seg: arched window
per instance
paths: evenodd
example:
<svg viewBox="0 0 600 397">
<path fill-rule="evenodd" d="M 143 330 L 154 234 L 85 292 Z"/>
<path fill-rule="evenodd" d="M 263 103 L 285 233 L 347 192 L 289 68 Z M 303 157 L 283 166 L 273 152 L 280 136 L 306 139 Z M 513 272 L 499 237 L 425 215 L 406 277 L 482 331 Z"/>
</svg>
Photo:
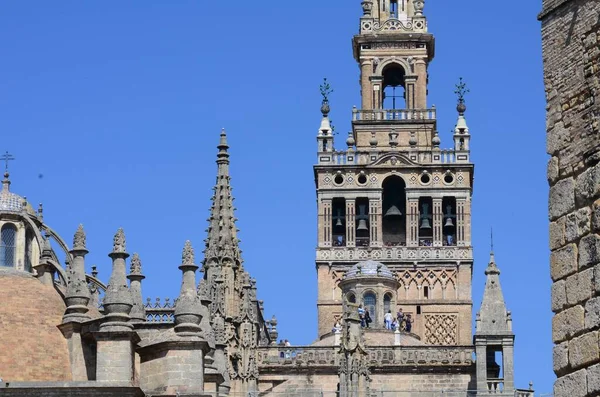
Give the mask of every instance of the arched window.
<svg viewBox="0 0 600 397">
<path fill-rule="evenodd" d="M 390 293 L 386 293 L 384 296 L 384 314 L 391 310 L 391 304 L 392 296 Z"/>
<path fill-rule="evenodd" d="M 0 238 L 1 242 L 0 249 L 0 266 L 9 267 L 15 267 L 16 240 L 17 228 L 12 224 L 7 224 L 2 227 L 0 234 L 1 234 Z"/>
<path fill-rule="evenodd" d="M 351 293 L 347 295 L 348 302 L 352 303 L 356 303 L 356 298 L 354 294 Z"/>
<path fill-rule="evenodd" d="M 382 74 L 383 76 L 383 109 L 406 109 L 405 84 L 405 71 L 402 66 L 394 63 L 386 66 L 383 70 Z"/>
<path fill-rule="evenodd" d="M 366 310 L 370 312 L 369 313 L 373 322 L 377 322 L 376 317 L 376 296 L 375 294 L 371 292 L 366 292 L 368 293 L 365 293 L 363 298 L 365 311 Z"/>
<path fill-rule="evenodd" d="M 26 239 L 25 262 L 25 271 L 31 272 L 33 267 L 33 261 L 32 263 L 33 253 L 33 240 L 34 238 L 33 233 L 31 230 L 27 230 L 26 235 Z"/>
<path fill-rule="evenodd" d="M 386 246 L 402 246 L 406 245 L 406 199 L 405 184 L 402 178 L 395 176 L 390 176 L 383 183 L 383 241 Z"/>
<path fill-rule="evenodd" d="M 397 19 L 398 17 L 398 0 L 391 0 L 390 3 L 390 17 L 393 18 Z"/>
</svg>

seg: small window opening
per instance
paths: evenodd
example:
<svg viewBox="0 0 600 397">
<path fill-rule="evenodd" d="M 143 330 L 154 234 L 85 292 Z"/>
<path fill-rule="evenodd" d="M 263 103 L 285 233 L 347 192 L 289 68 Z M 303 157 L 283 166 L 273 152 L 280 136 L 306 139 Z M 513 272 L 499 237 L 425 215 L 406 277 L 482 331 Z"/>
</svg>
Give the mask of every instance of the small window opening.
<svg viewBox="0 0 600 397">
<path fill-rule="evenodd" d="M 328 141 L 324 140 L 322 142 L 322 151 L 325 152 L 327 151 L 327 142 Z"/>
<path fill-rule="evenodd" d="M 356 303 L 356 299 L 355 295 L 351 293 L 351 294 L 348 295 L 348 301 L 351 303 Z"/>
<path fill-rule="evenodd" d="M 0 266 L 7 267 L 15 267 L 16 240 L 17 228 L 12 224 L 5 224 L 2 228 L 0 235 Z"/>
<path fill-rule="evenodd" d="M 416 308 L 416 314 L 419 315 L 421 314 L 421 307 L 419 304 Z"/>
<path fill-rule="evenodd" d="M 429 288 L 428 286 L 424 286 L 423 290 L 424 294 L 424 299 L 429 299 Z"/>
<path fill-rule="evenodd" d="M 503 352 L 500 346 L 488 346 L 486 350 L 486 372 L 488 383 L 488 387 L 491 391 L 496 392 L 501 392 L 503 389 Z"/>
<path fill-rule="evenodd" d="M 376 297 L 374 293 L 370 292 L 364 294 L 363 298 L 364 304 L 364 309 L 368 311 L 373 322 L 377 323 L 376 312 Z"/>
<path fill-rule="evenodd" d="M 398 1 L 396 0 L 391 0 L 390 5 L 390 17 L 393 18 L 398 19 Z"/>
<path fill-rule="evenodd" d="M 384 315 L 390 311 L 391 311 L 391 306 L 392 296 L 390 293 L 386 293 L 384 296 Z"/>
</svg>

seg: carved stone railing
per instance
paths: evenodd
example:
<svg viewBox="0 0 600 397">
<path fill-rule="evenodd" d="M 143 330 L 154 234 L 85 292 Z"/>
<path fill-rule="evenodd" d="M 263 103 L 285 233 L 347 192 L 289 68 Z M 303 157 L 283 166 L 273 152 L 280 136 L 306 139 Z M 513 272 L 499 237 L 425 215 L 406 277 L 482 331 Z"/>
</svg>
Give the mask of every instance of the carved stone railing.
<svg viewBox="0 0 600 397">
<path fill-rule="evenodd" d="M 468 247 L 444 246 L 446 247 L 411 247 L 397 246 L 395 247 L 357 247 L 353 248 L 347 247 L 319 247 L 317 250 L 317 260 L 338 261 L 359 261 L 371 259 L 374 260 L 405 260 L 412 261 L 416 260 L 423 261 L 430 260 L 434 261 L 441 260 L 469 260 L 473 259 L 472 249 Z"/>
<path fill-rule="evenodd" d="M 430 109 L 381 109 L 373 110 L 353 109 L 353 114 L 352 121 L 413 121 L 436 120 L 436 111 L 435 107 Z"/>
<path fill-rule="evenodd" d="M 151 302 L 151 298 L 147 298 L 146 304 L 144 306 L 146 312 L 146 316 L 147 322 L 154 323 L 174 323 L 174 311 L 175 301 L 171 301 L 170 298 L 166 298 L 161 302 L 161 298 L 156 298 L 154 303 Z"/>
<path fill-rule="evenodd" d="M 340 165 L 369 165 L 378 161 L 381 156 L 390 154 L 384 150 L 380 152 L 374 151 L 366 151 L 336 151 L 328 153 L 323 153 L 319 155 L 319 164 Z M 431 163 L 438 164 L 451 164 L 456 163 L 457 156 L 455 149 L 438 149 L 416 150 L 407 152 L 415 156 L 414 162 L 420 164 L 427 164 Z M 396 166 L 392 160 L 389 164 L 382 164 L 382 166 Z"/>
<path fill-rule="evenodd" d="M 489 378 L 488 377 L 487 382 L 488 393 L 494 394 L 499 393 L 497 394 L 503 393 L 504 389 L 504 380 L 500 378 Z"/>
<path fill-rule="evenodd" d="M 468 346 L 450 346 L 444 347 L 422 346 L 415 347 L 393 346 L 385 346 L 383 347 L 368 347 L 367 350 L 369 362 L 375 367 L 395 366 L 405 366 L 409 367 L 422 366 L 472 366 L 473 348 Z M 294 367 L 309 367 L 338 366 L 337 353 L 340 347 L 332 346 L 294 346 L 290 347 L 270 346 L 258 348 L 258 358 L 259 368 Z"/>
</svg>

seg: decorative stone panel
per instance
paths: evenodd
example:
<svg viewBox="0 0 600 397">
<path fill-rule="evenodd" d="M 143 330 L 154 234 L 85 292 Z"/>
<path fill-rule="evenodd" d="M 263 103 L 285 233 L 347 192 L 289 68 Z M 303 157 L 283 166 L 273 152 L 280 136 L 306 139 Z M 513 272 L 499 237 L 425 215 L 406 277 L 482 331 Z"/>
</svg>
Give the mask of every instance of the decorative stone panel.
<svg viewBox="0 0 600 397">
<path fill-rule="evenodd" d="M 425 343 L 432 345 L 456 345 L 458 340 L 458 315 L 454 314 L 425 314 Z"/>
</svg>

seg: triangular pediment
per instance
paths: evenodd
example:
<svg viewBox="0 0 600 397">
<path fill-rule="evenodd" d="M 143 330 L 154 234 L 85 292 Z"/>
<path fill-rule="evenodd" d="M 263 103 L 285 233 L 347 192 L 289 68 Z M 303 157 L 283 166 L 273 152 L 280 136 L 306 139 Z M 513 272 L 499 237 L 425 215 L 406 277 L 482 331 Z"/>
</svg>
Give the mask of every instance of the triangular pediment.
<svg viewBox="0 0 600 397">
<path fill-rule="evenodd" d="M 402 153 L 396 152 L 391 152 L 383 155 L 376 160 L 371 163 L 371 166 L 387 166 L 391 167 L 400 166 L 418 166 L 417 163 L 409 159 L 407 155 Z"/>
</svg>

